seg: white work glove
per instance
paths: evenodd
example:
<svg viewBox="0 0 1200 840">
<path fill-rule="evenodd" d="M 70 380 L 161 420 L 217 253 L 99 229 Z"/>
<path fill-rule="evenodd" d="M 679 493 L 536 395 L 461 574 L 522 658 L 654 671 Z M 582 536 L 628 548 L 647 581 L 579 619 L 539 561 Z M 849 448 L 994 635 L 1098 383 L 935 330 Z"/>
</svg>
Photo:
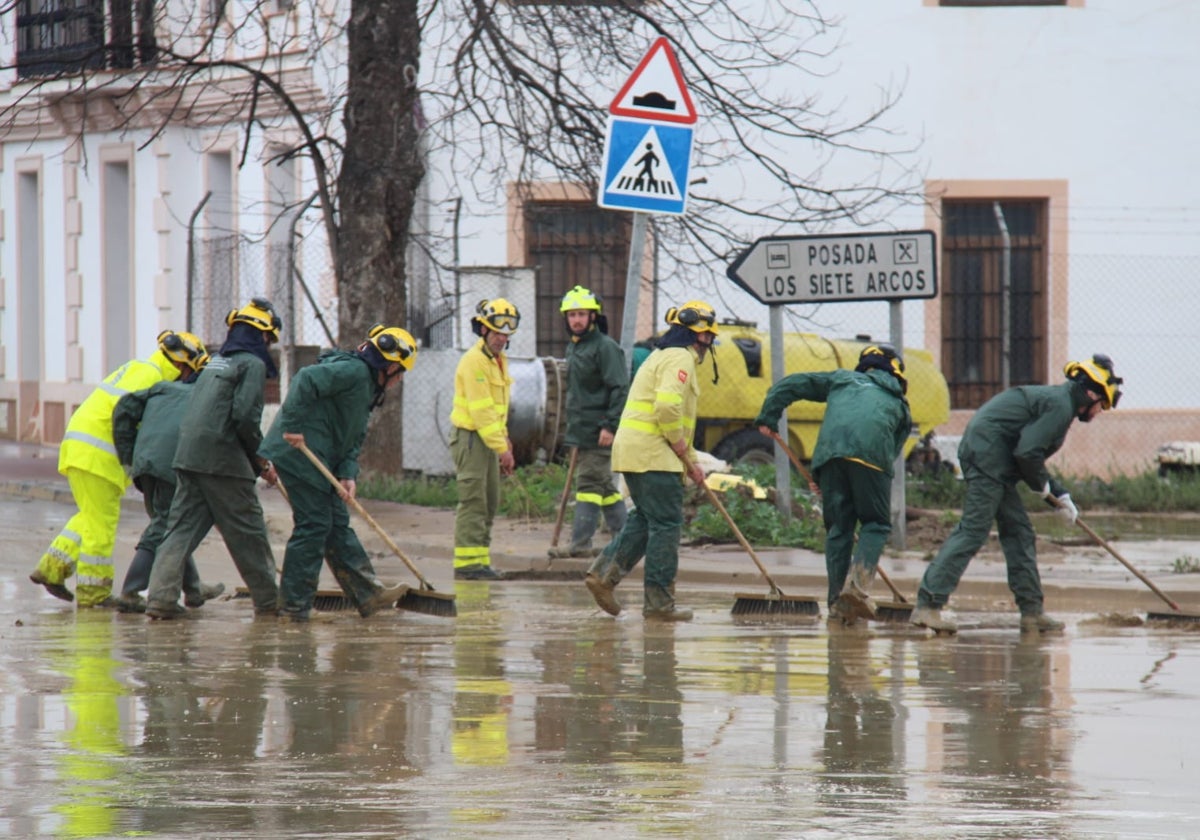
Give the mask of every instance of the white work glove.
<svg viewBox="0 0 1200 840">
<path fill-rule="evenodd" d="M 1074 525 L 1078 516 L 1078 510 L 1068 493 L 1065 493 L 1057 498 L 1057 513 L 1070 525 Z"/>
</svg>

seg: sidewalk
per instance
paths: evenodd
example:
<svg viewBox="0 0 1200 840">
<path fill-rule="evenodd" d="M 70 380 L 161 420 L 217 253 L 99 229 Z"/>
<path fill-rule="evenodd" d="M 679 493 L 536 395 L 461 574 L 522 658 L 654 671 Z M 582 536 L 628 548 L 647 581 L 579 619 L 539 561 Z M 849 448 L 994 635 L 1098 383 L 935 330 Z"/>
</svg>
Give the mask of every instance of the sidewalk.
<svg viewBox="0 0 1200 840">
<path fill-rule="evenodd" d="M 1113 558 L 1098 547 L 1040 545 L 1040 566 L 1048 611 L 1134 613 L 1163 610 L 1166 605 Z M 453 511 L 363 499 L 364 507 L 428 580 L 440 589 L 452 586 Z M 492 556 L 494 566 L 519 580 L 570 581 L 581 578 L 590 561 L 575 558 L 547 559 L 554 523 L 499 518 L 493 527 Z M 74 504 L 66 480 L 57 470 L 57 448 L 0 441 L 0 511 L 6 499 L 35 499 L 64 505 L 63 522 Z M 737 544 L 682 547 L 678 582 L 682 585 L 721 586 L 732 592 L 764 593 L 770 589 L 745 551 Z M 1190 612 L 1200 612 L 1200 575 L 1170 575 L 1171 563 L 1179 556 L 1200 554 L 1197 543 L 1159 540 L 1115 545 L 1119 552 Z M 1005 566 L 993 540 L 970 565 L 950 606 L 958 610 L 1014 611 L 1007 585 Z M 801 548 L 754 548 L 776 584 L 789 595 L 811 595 L 823 601 L 826 589 L 824 556 Z M 882 562 L 894 584 L 907 599 L 914 602 L 917 586 L 929 558 L 918 552 L 887 551 Z M 402 581 L 412 576 L 365 521 L 356 521 L 355 528 L 381 575 L 395 575 Z M 290 514 L 281 495 L 260 484 L 263 508 L 280 563 L 290 527 Z M 136 534 L 145 524 L 140 492 L 131 487 L 126 496 L 121 531 Z M 205 545 L 215 557 L 225 552 L 219 537 L 211 534 Z M 872 594 L 883 601 L 894 598 L 879 579 Z M 602 546 L 608 535 L 597 533 L 597 543 Z M 123 563 L 118 563 L 118 577 L 124 573 Z"/>
</svg>

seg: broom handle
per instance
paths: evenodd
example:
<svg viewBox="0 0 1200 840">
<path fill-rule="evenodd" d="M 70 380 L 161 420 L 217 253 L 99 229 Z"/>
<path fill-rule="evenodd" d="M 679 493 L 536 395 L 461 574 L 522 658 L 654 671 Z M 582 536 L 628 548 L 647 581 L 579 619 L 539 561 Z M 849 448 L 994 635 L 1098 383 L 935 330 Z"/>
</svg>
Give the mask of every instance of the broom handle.
<svg viewBox="0 0 1200 840">
<path fill-rule="evenodd" d="M 821 495 L 820 490 L 813 477 L 779 434 L 772 429 L 769 434 L 787 455 L 790 460 L 807 482 L 811 493 L 819 497 Z"/>
<path fill-rule="evenodd" d="M 557 547 L 563 524 L 573 477 L 577 462 L 578 452 L 578 447 L 574 447 L 571 454 L 563 492 L 560 500 L 550 548 Z"/>
<path fill-rule="evenodd" d="M 742 547 L 746 550 L 773 592 L 782 593 L 753 549 L 713 490 L 704 482 L 700 482 L 709 500 L 720 512 L 735 535 Z M 682 462 L 689 475 L 693 466 L 686 456 L 676 453 Z"/>
<path fill-rule="evenodd" d="M 787 455 L 793 464 L 808 483 L 810 491 L 820 498 L 821 494 L 819 487 L 810 473 L 779 434 L 772 429 L 769 434 Z M 903 604 L 909 603 L 898 590 L 882 567 L 877 565 L 877 571 L 880 577 L 891 591 L 894 597 Z"/>
<path fill-rule="evenodd" d="M 376 532 L 417 578 L 423 588 L 429 590 L 434 589 L 379 524 L 369 515 L 355 497 L 347 495 L 347 500 L 354 509 Z M 340 497 L 344 489 L 338 480 L 311 450 L 303 442 L 296 447 L 303 453 L 338 492 Z"/>
<path fill-rule="evenodd" d="M 1118 553 L 1112 545 L 1101 537 L 1077 515 L 1076 524 L 1083 530 L 1098 544 L 1104 548 L 1150 589 L 1176 612 L 1180 611 L 1178 604 L 1161 591 L 1153 582 Z"/>
</svg>

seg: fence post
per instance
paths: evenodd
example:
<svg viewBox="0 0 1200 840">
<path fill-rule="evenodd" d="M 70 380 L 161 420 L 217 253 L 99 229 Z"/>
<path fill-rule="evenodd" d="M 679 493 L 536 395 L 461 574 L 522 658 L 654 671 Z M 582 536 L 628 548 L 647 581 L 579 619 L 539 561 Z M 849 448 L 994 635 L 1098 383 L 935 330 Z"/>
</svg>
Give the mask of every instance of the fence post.
<svg viewBox="0 0 1200 840">
<path fill-rule="evenodd" d="M 194 243 L 195 223 L 204 206 L 212 196 L 212 191 L 208 190 L 194 209 L 189 219 L 188 228 L 187 253 L 186 314 L 186 331 L 194 333 L 193 324 L 194 289 L 195 281 L 195 252 Z"/>
</svg>

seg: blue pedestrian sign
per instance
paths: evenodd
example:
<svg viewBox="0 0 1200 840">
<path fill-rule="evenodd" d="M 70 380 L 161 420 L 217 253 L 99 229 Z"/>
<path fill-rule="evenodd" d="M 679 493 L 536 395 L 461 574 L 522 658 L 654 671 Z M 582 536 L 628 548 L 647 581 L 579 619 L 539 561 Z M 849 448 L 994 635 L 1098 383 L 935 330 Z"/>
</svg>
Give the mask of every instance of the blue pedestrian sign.
<svg viewBox="0 0 1200 840">
<path fill-rule="evenodd" d="M 693 133 L 692 126 L 610 117 L 606 139 L 599 206 L 606 208 L 679 215 L 685 212 Z"/>
</svg>

